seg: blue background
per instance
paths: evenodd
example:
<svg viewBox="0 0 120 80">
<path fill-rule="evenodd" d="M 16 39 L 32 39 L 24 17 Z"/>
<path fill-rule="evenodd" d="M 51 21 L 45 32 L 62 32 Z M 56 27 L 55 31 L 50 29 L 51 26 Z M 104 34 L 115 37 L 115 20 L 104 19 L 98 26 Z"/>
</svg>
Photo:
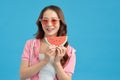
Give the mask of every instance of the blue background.
<svg viewBox="0 0 120 80">
<path fill-rule="evenodd" d="M 75 70 L 75 72 L 73 76 L 73 80 L 120 80 L 120 0 L 0 0 L 0 80 L 19 80 L 19 67 L 20 69 L 21 56 L 26 40 L 33 38 L 34 38 L 33 34 L 37 31 L 36 21 L 38 17 L 40 12 L 45 6 L 53 4 L 61 7 L 64 13 L 68 28 L 69 43 L 77 50 L 76 54 L 77 60 Z"/>
</svg>

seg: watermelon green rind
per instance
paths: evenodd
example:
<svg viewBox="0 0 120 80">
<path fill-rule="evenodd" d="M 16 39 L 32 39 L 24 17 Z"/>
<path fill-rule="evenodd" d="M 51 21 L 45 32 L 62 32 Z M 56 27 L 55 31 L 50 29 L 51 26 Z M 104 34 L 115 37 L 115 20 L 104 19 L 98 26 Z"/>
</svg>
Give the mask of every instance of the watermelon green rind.
<svg viewBox="0 0 120 80">
<path fill-rule="evenodd" d="M 68 36 L 66 36 L 66 38 L 63 44 L 59 45 L 61 46 L 64 46 L 68 39 Z M 48 41 L 46 37 L 44 39 L 46 43 L 50 46 L 51 45 Z"/>
<path fill-rule="evenodd" d="M 50 46 L 51 44 L 48 42 L 46 36 L 44 39 L 46 43 Z"/>
<path fill-rule="evenodd" d="M 66 37 L 66 41 L 65 39 L 64 43 L 60 46 L 64 46 L 68 39 L 67 35 Z"/>
</svg>

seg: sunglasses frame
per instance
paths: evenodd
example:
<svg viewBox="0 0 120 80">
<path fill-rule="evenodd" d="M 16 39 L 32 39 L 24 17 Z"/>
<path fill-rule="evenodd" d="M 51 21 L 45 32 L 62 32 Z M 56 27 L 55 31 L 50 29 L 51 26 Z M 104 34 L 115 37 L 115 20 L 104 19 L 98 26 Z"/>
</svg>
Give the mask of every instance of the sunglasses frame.
<svg viewBox="0 0 120 80">
<path fill-rule="evenodd" d="M 46 25 L 50 22 L 49 21 L 53 24 L 51 25 L 55 25 L 59 22 L 57 21 L 60 21 L 59 17 L 58 19 L 53 19 L 55 18 L 51 19 L 39 19 L 39 20 L 41 23 L 41 24 Z M 42 21 L 43 20 L 47 20 L 48 22 L 46 24 L 42 23 Z M 56 23 L 52 22 L 52 20 L 56 20 L 57 22 Z"/>
</svg>

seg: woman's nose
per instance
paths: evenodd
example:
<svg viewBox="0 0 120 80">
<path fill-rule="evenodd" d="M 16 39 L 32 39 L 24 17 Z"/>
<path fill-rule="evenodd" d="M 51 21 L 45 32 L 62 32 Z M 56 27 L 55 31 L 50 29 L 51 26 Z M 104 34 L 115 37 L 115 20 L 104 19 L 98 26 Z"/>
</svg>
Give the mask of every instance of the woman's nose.
<svg viewBox="0 0 120 80">
<path fill-rule="evenodd" d="M 52 26 L 51 20 L 50 22 L 49 20 L 47 25 L 49 26 Z"/>
</svg>

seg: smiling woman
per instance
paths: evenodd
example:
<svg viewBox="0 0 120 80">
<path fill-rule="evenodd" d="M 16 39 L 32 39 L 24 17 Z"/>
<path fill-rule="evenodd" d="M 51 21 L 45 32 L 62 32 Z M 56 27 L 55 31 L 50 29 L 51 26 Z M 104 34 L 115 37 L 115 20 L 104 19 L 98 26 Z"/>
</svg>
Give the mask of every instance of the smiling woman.
<svg viewBox="0 0 120 80">
<path fill-rule="evenodd" d="M 46 36 L 56 36 L 60 26 L 60 24 L 58 16 L 56 13 L 57 12 L 52 11 L 54 10 L 49 9 L 45 11 L 43 15 L 42 19 L 40 19 L 42 26 L 43 31 L 44 29 L 45 35 Z"/>
<path fill-rule="evenodd" d="M 56 45 L 47 45 L 46 41 L 45 40 L 46 37 L 54 37 L 67 36 L 67 26 L 65 22 L 62 10 L 57 6 L 52 5 L 44 8 L 40 14 L 40 15 L 37 21 L 38 28 L 38 32 L 36 34 L 36 38 L 34 39 L 29 40 L 26 42 L 24 50 L 22 55 L 22 59 L 20 71 L 20 79 L 23 80 L 29 79 L 32 80 L 70 80 L 72 79 L 72 75 L 74 72 L 75 64 L 76 62 L 75 49 L 73 48 L 69 45 L 67 39 L 64 44 L 64 45 L 60 46 L 62 45 L 54 46 Z"/>
</svg>

